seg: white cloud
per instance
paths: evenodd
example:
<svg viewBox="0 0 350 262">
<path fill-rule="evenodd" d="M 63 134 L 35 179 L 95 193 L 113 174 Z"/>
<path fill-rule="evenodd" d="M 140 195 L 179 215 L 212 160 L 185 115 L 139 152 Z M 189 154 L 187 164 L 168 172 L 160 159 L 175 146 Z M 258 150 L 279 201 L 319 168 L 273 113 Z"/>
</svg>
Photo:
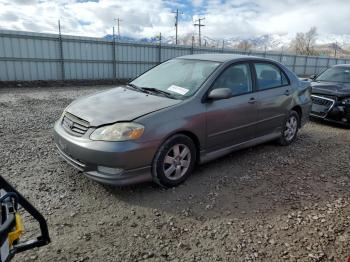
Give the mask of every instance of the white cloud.
<svg viewBox="0 0 350 262">
<path fill-rule="evenodd" d="M 246 36 L 246 37 L 264 34 L 279 34 L 283 35 L 287 34 L 291 37 L 301 31 L 306 31 L 313 26 L 317 26 L 320 37 L 331 34 L 350 34 L 350 29 L 345 23 L 350 15 L 350 1 L 342 0 L 335 0 L 331 1 L 325 0 L 297 0 L 275 1 L 250 1 L 246 0 L 228 1 L 223 4 L 216 0 L 211 0 L 207 8 L 206 21 L 207 22 L 206 33 L 217 38 L 222 37 L 227 37 L 235 35 Z"/>
<path fill-rule="evenodd" d="M 193 5 L 197 7 L 202 5 L 203 1 L 204 0 L 192 0 Z"/>
<path fill-rule="evenodd" d="M 0 28 L 44 32 L 57 32 L 57 20 L 60 19 L 64 33 L 99 37 L 112 32 L 112 27 L 115 23 L 114 18 L 121 17 L 121 34 L 136 37 L 151 37 L 161 33 L 166 36 L 174 36 L 174 18 L 173 9 L 178 8 L 184 12 L 179 23 L 179 34 L 197 33 L 197 29 L 193 27 L 192 16 L 198 14 L 206 17 L 202 35 L 218 39 L 237 37 L 250 37 L 265 34 L 278 34 L 292 38 L 296 32 L 305 31 L 316 25 L 321 38 L 325 39 L 331 35 L 350 35 L 350 28 L 346 22 L 350 16 L 350 1 L 344 0 L 287 0 L 283 1 L 267 0 L 237 0 L 233 1 L 211 0 L 189 0 L 187 6 L 184 1 L 158 0 L 147 1 L 143 0 L 111 0 L 89 1 L 85 2 L 73 0 L 0 0 Z M 196 13 L 190 13 L 190 9 Z"/>
</svg>

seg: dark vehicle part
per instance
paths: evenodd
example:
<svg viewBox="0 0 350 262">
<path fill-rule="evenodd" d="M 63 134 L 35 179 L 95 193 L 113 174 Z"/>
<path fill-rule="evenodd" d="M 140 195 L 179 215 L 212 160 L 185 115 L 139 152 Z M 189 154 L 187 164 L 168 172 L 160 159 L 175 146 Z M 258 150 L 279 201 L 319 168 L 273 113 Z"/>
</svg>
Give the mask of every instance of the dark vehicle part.
<svg viewBox="0 0 350 262">
<path fill-rule="evenodd" d="M 337 65 L 328 69 L 319 75 L 312 78 L 312 104 L 311 117 L 316 118 L 330 122 L 332 122 L 350 126 L 350 65 Z"/>
<path fill-rule="evenodd" d="M 50 243 L 50 239 L 46 220 L 38 210 L 27 200 L 10 184 L 0 175 L 0 223 L 0 262 L 8 262 L 18 253 L 38 247 L 44 246 Z M 19 213 L 19 207 L 21 207 L 29 213 L 39 224 L 41 232 L 41 235 L 35 239 L 24 242 L 20 242 L 20 238 L 23 233 L 23 226 L 21 217 Z"/>
</svg>

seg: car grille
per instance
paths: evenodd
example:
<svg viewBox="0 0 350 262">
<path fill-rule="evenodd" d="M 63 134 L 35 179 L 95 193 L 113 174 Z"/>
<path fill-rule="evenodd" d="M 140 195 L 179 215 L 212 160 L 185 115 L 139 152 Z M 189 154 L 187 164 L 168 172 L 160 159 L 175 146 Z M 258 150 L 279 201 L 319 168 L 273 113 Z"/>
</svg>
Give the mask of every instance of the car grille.
<svg viewBox="0 0 350 262">
<path fill-rule="evenodd" d="M 62 125 L 67 132 L 73 135 L 78 136 L 82 136 L 86 133 L 90 126 L 88 122 L 73 115 L 67 112 L 66 112 L 62 120 Z"/>
<path fill-rule="evenodd" d="M 330 107 L 333 103 L 333 101 L 329 100 L 324 98 L 318 97 L 313 96 L 312 98 L 312 102 L 315 104 L 321 105 L 326 107 Z"/>
<path fill-rule="evenodd" d="M 322 96 L 313 95 L 311 96 L 312 100 L 312 107 L 311 114 L 318 117 L 322 117 L 322 118 L 326 117 L 328 113 L 332 108 L 335 102 L 335 100 L 334 99 Z"/>
</svg>

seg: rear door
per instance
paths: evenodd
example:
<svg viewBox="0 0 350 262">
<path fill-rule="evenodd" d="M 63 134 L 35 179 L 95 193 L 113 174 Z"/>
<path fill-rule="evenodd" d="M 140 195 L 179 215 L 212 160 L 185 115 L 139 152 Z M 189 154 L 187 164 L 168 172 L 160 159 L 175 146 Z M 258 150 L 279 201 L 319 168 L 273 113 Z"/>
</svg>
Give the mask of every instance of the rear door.
<svg viewBox="0 0 350 262">
<path fill-rule="evenodd" d="M 217 78 L 212 87 L 211 90 L 218 88 L 230 88 L 234 97 L 227 99 L 208 101 L 206 104 L 207 142 L 207 150 L 212 151 L 241 143 L 250 140 L 254 137 L 255 125 L 257 118 L 257 108 L 256 99 L 252 93 L 253 89 L 251 68 L 248 63 L 237 63 L 227 67 L 221 75 Z"/>
<path fill-rule="evenodd" d="M 265 62 L 255 62 L 253 67 L 255 72 L 256 91 L 257 99 L 258 120 L 256 134 L 259 137 L 273 133 L 280 132 L 284 121 L 288 113 L 288 109 L 292 101 L 291 89 L 290 82 L 283 70 L 276 64 L 264 61 Z"/>
</svg>

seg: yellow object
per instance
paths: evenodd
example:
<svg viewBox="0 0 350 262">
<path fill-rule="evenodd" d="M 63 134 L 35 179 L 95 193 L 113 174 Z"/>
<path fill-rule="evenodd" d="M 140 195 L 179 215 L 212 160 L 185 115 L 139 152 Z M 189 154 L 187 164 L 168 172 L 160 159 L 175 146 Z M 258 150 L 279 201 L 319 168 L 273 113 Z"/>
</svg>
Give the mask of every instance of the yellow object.
<svg viewBox="0 0 350 262">
<path fill-rule="evenodd" d="M 15 230 L 9 233 L 8 237 L 9 245 L 12 246 L 14 242 L 14 241 L 18 240 L 23 233 L 24 229 L 23 223 L 20 214 L 16 213 L 15 217 L 16 223 Z"/>
<path fill-rule="evenodd" d="M 133 130 L 129 132 L 129 138 L 133 139 L 137 139 L 141 137 L 144 131 L 144 129 L 142 128 L 136 128 L 138 129 L 133 129 Z"/>
</svg>

